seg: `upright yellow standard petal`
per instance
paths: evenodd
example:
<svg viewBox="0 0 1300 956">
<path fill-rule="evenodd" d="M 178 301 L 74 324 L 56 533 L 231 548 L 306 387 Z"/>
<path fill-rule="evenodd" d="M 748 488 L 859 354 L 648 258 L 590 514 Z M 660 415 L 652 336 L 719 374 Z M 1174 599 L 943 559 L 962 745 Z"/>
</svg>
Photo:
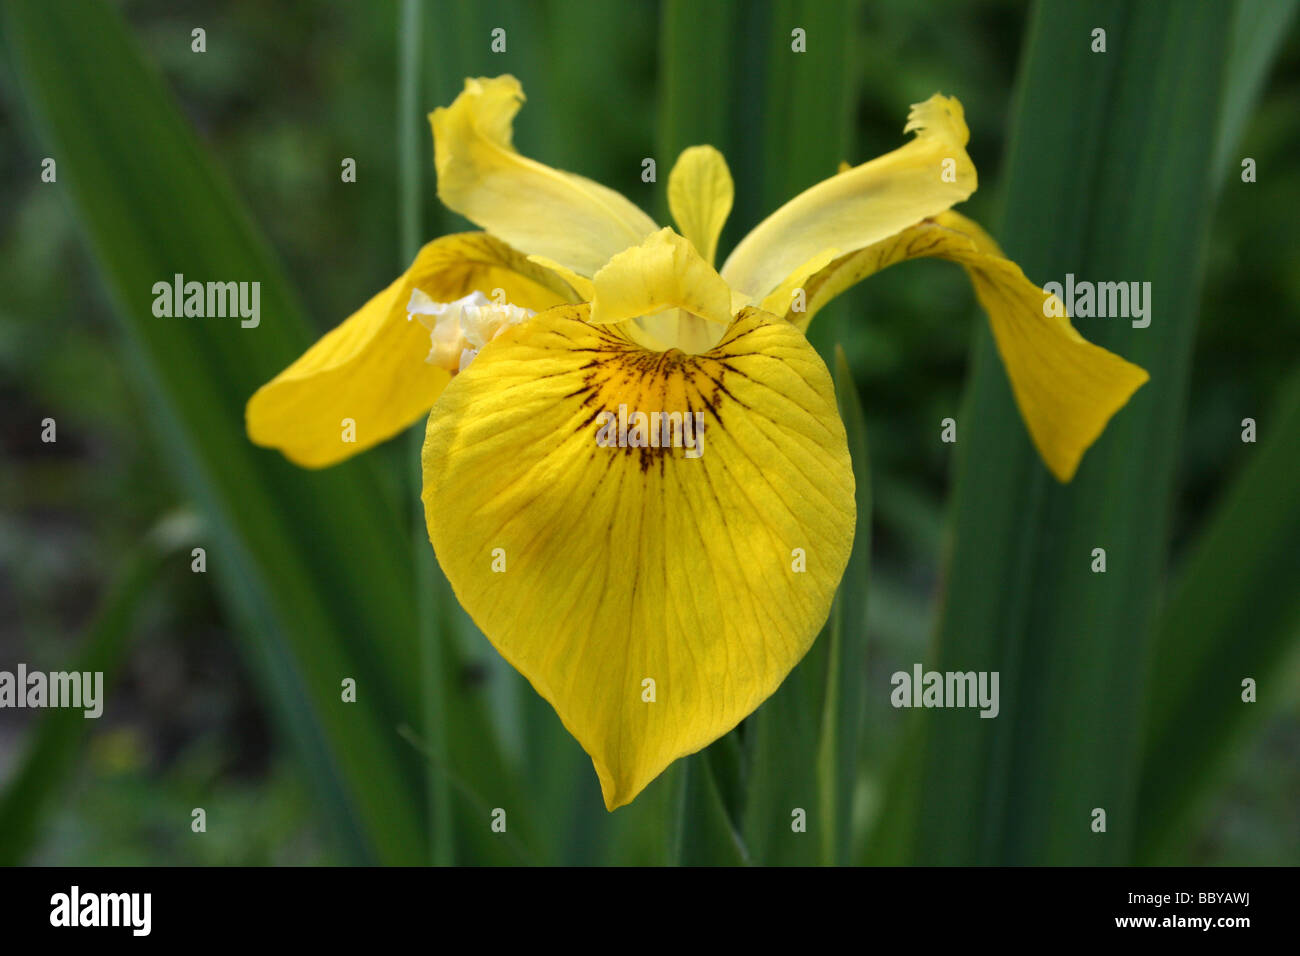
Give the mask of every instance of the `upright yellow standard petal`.
<svg viewBox="0 0 1300 956">
<path fill-rule="evenodd" d="M 292 462 L 308 468 L 333 465 L 392 436 L 428 410 L 448 381 L 451 374 L 424 361 L 430 350 L 430 333 L 421 323 L 409 321 L 406 309 L 413 289 L 420 289 L 437 301 L 451 302 L 476 290 L 490 297 L 500 288 L 510 303 L 538 311 L 576 298 L 565 283 L 496 239 L 478 232 L 446 236 L 424 246 L 406 273 L 316 343 L 306 353 L 251 397 L 246 408 L 246 429 L 253 443 L 280 449 Z"/>
<path fill-rule="evenodd" d="M 434 136 L 439 198 L 444 204 L 525 254 L 544 256 L 584 276 L 592 276 L 611 256 L 641 241 L 657 228 L 655 223 L 635 205 L 615 191 L 580 176 L 556 170 L 520 155 L 512 145 L 513 120 L 525 97 L 515 77 L 507 75 L 494 78 L 466 79 L 464 90 L 451 105 L 429 114 Z"/>
<path fill-rule="evenodd" d="M 591 325 L 582 305 L 552 309 L 500 335 L 445 390 L 430 417 L 424 453 L 424 501 L 430 540 L 462 606 L 508 661 L 547 699 L 593 760 L 608 809 L 627 804 L 675 758 L 697 751 L 733 727 L 771 694 L 809 647 L 823 624 L 852 546 L 855 483 L 827 369 L 800 333 L 788 323 L 755 310 L 745 310 L 714 349 L 700 355 L 642 350 L 613 327 Z M 602 420 L 621 411 L 634 423 L 636 412 L 686 412 L 704 421 L 698 458 L 686 447 L 631 447 L 598 443 Z"/>
<path fill-rule="evenodd" d="M 703 145 L 690 147 L 682 152 L 670 174 L 668 185 L 669 206 L 681 234 L 690 241 L 708 264 L 714 263 L 718 240 L 732 207 L 734 199 L 734 184 L 724 157 L 712 146 Z"/>
<path fill-rule="evenodd" d="M 733 251 L 720 271 L 726 282 L 759 303 L 799 267 L 831 248 L 847 253 L 870 245 L 968 198 L 977 186 L 976 171 L 964 148 L 969 138 L 961 105 L 957 99 L 936 94 L 925 102 L 913 106 L 904 132 L 917 132 L 916 138 L 899 149 L 829 178 L 792 199 L 753 229 Z"/>
<path fill-rule="evenodd" d="M 834 297 L 867 276 L 896 263 L 917 257 L 940 257 L 964 266 L 987 315 L 1019 409 L 1037 449 L 1050 471 L 1061 482 L 1070 482 L 1086 449 L 1098 438 L 1108 421 L 1149 377 L 1143 369 L 1079 336 L 1061 304 L 1045 309 L 1049 294 L 1026 278 L 1019 266 L 1006 258 L 994 240 L 974 222 L 950 210 L 858 252 L 838 259 L 805 282 L 807 312 L 787 312 L 787 319 L 804 330 L 815 313 Z"/>
</svg>

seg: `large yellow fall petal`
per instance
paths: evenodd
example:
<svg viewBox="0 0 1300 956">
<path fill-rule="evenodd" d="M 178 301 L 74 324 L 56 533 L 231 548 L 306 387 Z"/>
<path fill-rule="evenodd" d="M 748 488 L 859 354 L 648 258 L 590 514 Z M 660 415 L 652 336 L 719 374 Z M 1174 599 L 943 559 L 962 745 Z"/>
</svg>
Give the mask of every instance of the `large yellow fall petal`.
<svg viewBox="0 0 1300 956">
<path fill-rule="evenodd" d="M 682 235 L 692 242 L 705 261 L 711 266 L 715 259 L 717 243 L 734 201 L 734 184 L 724 157 L 712 146 L 703 145 L 690 147 L 681 153 L 669 176 L 668 197 L 670 209 Z"/>
<path fill-rule="evenodd" d="M 744 310 L 715 349 L 699 355 L 643 350 L 614 327 L 591 325 L 583 305 L 554 308 L 502 333 L 446 389 L 430 415 L 424 454 L 424 501 L 430 540 L 462 606 L 502 654 L 550 703 L 593 760 L 608 809 L 627 804 L 674 759 L 698 750 L 734 727 L 772 693 L 809 647 L 823 624 L 850 552 L 854 529 L 854 479 L 828 371 L 803 336 L 787 322 L 755 310 Z M 629 412 L 700 412 L 705 422 L 700 457 L 688 457 L 689 448 L 603 447 L 597 442 L 602 412 L 618 413 L 621 405 Z"/>
<path fill-rule="evenodd" d="M 960 101 L 936 94 L 925 102 L 913 106 L 904 132 L 917 131 L 916 138 L 898 149 L 829 178 L 793 198 L 753 229 L 735 248 L 720 271 L 724 279 L 755 302 L 761 301 L 799 267 L 831 248 L 847 253 L 870 245 L 968 198 L 977 186 L 976 171 L 964 148 L 969 138 Z"/>
<path fill-rule="evenodd" d="M 512 75 L 466 80 L 464 90 L 449 107 L 439 108 L 429 115 L 434 134 L 438 197 L 447 206 L 524 253 L 546 257 L 585 276 L 592 276 L 610 257 L 645 238 L 657 228 L 652 219 L 619 193 L 581 176 L 556 170 L 520 155 L 512 144 L 513 119 L 525 98 L 521 85 Z"/>
<path fill-rule="evenodd" d="M 449 372 L 424 362 L 431 348 L 428 328 L 408 320 L 406 309 L 413 289 L 419 288 L 437 301 L 453 301 L 476 290 L 490 296 L 500 288 L 512 304 L 539 311 L 576 297 L 566 284 L 498 240 L 480 233 L 447 235 L 424 246 L 407 272 L 313 345 L 308 351 L 251 397 L 246 408 L 246 428 L 253 443 L 280 449 L 292 462 L 305 467 L 329 466 L 392 436 L 428 410 L 450 378 Z M 345 441 L 345 420 L 350 420 L 353 441 Z"/>
<path fill-rule="evenodd" d="M 1006 258 L 994 240 L 974 222 L 950 210 L 867 248 L 835 260 L 804 283 L 808 311 L 787 313 L 787 319 L 804 330 L 814 314 L 835 296 L 871 274 L 896 263 L 917 257 L 938 257 L 958 262 L 965 268 L 988 318 L 1017 403 L 1038 453 L 1054 476 L 1063 483 L 1071 480 L 1085 451 L 1098 438 L 1108 421 L 1149 377 L 1143 369 L 1082 338 L 1072 325 L 1063 307 L 1045 310 L 1048 293 L 1027 279 L 1019 266 Z"/>
</svg>

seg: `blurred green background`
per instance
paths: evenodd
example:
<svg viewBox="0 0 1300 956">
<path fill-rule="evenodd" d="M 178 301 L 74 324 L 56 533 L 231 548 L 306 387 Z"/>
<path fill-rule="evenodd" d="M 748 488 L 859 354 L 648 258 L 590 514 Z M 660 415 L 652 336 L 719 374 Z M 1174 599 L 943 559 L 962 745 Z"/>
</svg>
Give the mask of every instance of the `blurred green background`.
<svg viewBox="0 0 1300 956">
<path fill-rule="evenodd" d="M 229 331 L 150 340 L 148 310 L 104 274 L 170 276 L 131 259 L 136 235 L 151 237 L 180 272 L 269 281 L 248 263 L 279 264 L 313 336 L 330 328 L 405 267 L 413 243 L 461 226 L 436 205 L 426 111 L 451 101 L 463 75 L 514 72 L 530 96 L 515 129 L 521 152 L 618 188 L 663 221 L 662 184 L 678 148 L 711 137 L 733 163 L 738 197 L 720 255 L 783 198 L 834 171 L 836 156 L 858 162 L 898 146 L 907 105 L 940 90 L 964 102 L 981 189 L 960 211 L 991 227 L 1014 257 L 1027 253 L 998 227 L 1020 184 L 1006 178 L 1013 136 L 1041 105 L 1023 91 L 1035 22 L 1040 58 L 1061 15 L 1012 0 L 830 3 L 282 3 L 133 0 L 115 5 L 146 67 L 140 97 L 77 102 L 77 89 L 134 90 L 121 50 L 94 29 L 101 5 L 6 3 L 0 57 L 0 288 L 0 665 L 62 669 L 97 645 L 117 674 L 104 719 L 40 736 L 40 713 L 0 710 L 0 850 L 4 863 L 650 862 L 692 858 L 701 805 L 728 819 L 749 860 L 785 861 L 746 817 L 748 787 L 762 785 L 762 731 L 748 727 L 653 786 L 628 810 L 606 817 L 590 764 L 547 709 L 449 602 L 414 514 L 411 441 L 398 439 L 329 478 L 265 463 L 273 453 L 246 448 L 248 470 L 205 480 L 205 463 L 229 458 L 219 436 L 240 430 L 246 382 L 218 375 L 223 361 L 256 384 L 297 354 L 291 334 L 266 346 L 263 369 L 240 367 Z M 1263 437 L 1300 366 L 1300 46 L 1289 3 L 1246 4 L 1263 29 L 1216 68 L 1196 59 L 1194 45 L 1122 28 L 1136 21 L 1127 4 L 1100 4 L 1090 15 L 1109 28 L 1118 86 L 1182 89 L 1195 75 L 1224 70 L 1223 123 L 1238 136 L 1199 198 L 1207 234 L 1200 291 L 1194 261 L 1185 263 L 1186 293 L 1200 307 L 1181 413 L 1156 420 L 1173 441 L 1172 486 L 1148 505 L 1167 514 L 1168 565 L 1155 571 L 1159 607 L 1257 447 L 1239 442 L 1240 419 L 1256 417 Z M 977 495 L 955 498 L 952 448 L 937 441 L 940 420 L 961 410 L 983 321 L 960 269 L 924 260 L 876 276 L 818 322 L 816 345 L 842 344 L 865 414 L 874 501 L 868 622 L 869 667 L 861 672 L 867 715 L 849 786 L 854 861 L 944 858 L 890 854 L 867 836 L 888 816 L 908 715 L 888 707 L 889 673 L 933 656 L 954 508 L 978 506 Z M 1179 808 L 1179 828 L 1147 854 L 1140 832 L 1112 861 L 1290 865 L 1300 861 L 1300 697 L 1293 604 L 1263 623 L 1241 619 L 1242 630 L 1278 629 L 1258 719 L 1230 742 Z M 215 194 L 173 140 L 141 134 L 118 143 L 118 173 L 80 170 L 71 146 L 99 149 L 106 140 L 76 139 L 78 108 L 108 123 L 145 123 L 155 70 L 216 174 Z M 420 581 L 401 590 L 367 567 L 361 533 L 342 516 L 331 531 L 316 519 L 361 490 L 383 503 L 372 522 L 408 543 L 388 558 Z M 1091 116 L 1067 97 L 1050 104 L 1080 136 L 1032 146 L 1033 163 L 1048 168 L 1089 147 Z M 329 711 L 338 673 L 361 677 L 360 708 L 384 698 L 364 729 Z M 234 194 L 269 248 L 221 259 L 247 228 L 204 219 Z M 63 38 L 67 86 L 41 67 L 40 17 L 87 31 Z M 156 561 L 150 543 L 160 521 L 180 514 L 203 524 Z M 1282 499 L 1255 502 L 1293 531 L 1298 478 L 1290 471 Z M 330 620 L 342 671 L 314 655 L 315 620 Z M 406 788 L 365 796 L 366 753 Z M 809 66 L 786 67 L 790 24 L 809 29 Z M 1300 543 L 1290 538 L 1271 574 L 1295 590 Z M 488 842 L 487 808 L 511 806 L 511 841 Z M 293 554 L 356 549 L 354 565 L 304 556 L 298 578 L 285 569 Z M 1080 319 L 1080 331 L 1126 355 L 1133 340 Z M 1174 216 L 1143 240 L 1155 249 L 1193 226 Z M 173 421 L 158 407 L 187 376 L 193 391 Z M 1216 5 L 1242 31 L 1239 8 L 1218 3 L 1186 19 L 1192 32 Z M 209 574 L 190 573 L 191 544 L 207 546 Z M 277 326 L 279 298 L 264 290 L 262 326 Z M 975 861 L 1038 860 L 980 846 Z M 641 158 L 657 156 L 660 184 L 640 182 Z M 59 183 L 40 182 L 43 157 L 58 157 Z M 507 29 L 507 52 L 490 53 L 488 29 Z M 1129 470 L 1144 469 L 1142 442 L 1128 441 Z M 191 808 L 207 809 L 207 834 L 190 832 Z M 1257 160 L 1258 182 L 1238 181 L 1243 156 Z M 1086 84 L 1063 55 L 1063 89 Z M 357 159 L 357 183 L 339 181 L 342 158 Z M 58 443 L 40 442 L 43 418 L 57 419 Z M 266 506 L 291 512 L 281 527 L 264 523 Z M 207 53 L 191 52 L 192 28 L 206 29 Z M 1021 260 L 1034 280 L 1061 279 L 1066 268 L 1046 273 Z M 296 501 L 302 486 L 327 487 L 319 501 Z M 1128 646 L 1140 664 L 1151 642 L 1136 635 Z M 997 772 L 1007 789 L 1019 786 L 1014 764 Z M 317 607 L 296 595 L 340 591 Z M 1123 274 L 1079 277 L 1144 279 L 1137 262 Z M 121 206 L 89 207 L 116 188 Z M 182 222 L 170 239 L 150 223 Z M 998 425 L 1023 443 L 1016 420 Z M 1076 862 L 1067 848 L 1046 861 Z"/>
</svg>

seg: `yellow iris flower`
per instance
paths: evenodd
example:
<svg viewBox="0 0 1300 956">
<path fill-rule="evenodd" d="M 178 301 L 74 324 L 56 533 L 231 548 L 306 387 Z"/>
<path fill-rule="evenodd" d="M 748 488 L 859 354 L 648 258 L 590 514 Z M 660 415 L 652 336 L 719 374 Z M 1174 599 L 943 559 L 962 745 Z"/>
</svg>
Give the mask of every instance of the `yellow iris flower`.
<svg viewBox="0 0 1300 956">
<path fill-rule="evenodd" d="M 961 104 L 939 95 L 913 107 L 904 131 L 916 137 L 883 157 L 842 171 L 789 201 L 755 228 L 716 271 L 713 256 L 733 199 L 733 184 L 723 156 L 707 145 L 685 150 L 669 176 L 668 199 L 678 230 L 662 229 L 625 197 L 592 181 L 524 158 L 512 147 L 512 121 L 525 97 L 515 77 L 469 79 L 454 103 L 431 114 L 440 200 L 486 231 L 442 237 L 424 246 L 408 270 L 249 399 L 249 438 L 308 468 L 330 465 L 396 434 L 427 411 L 423 498 L 430 541 L 461 604 L 505 658 L 533 684 L 592 758 L 609 810 L 627 804 L 675 759 L 700 749 L 736 726 L 779 686 L 822 628 L 850 553 L 855 527 L 854 476 L 828 370 L 803 334 L 813 315 L 834 296 L 879 269 L 916 256 L 939 256 L 963 265 L 986 312 L 1028 432 L 1047 467 L 1061 482 L 1071 479 L 1084 451 L 1147 376 L 1143 370 L 1079 337 L 1067 318 L 1045 315 L 1045 296 L 976 224 L 948 210 L 977 188 Z M 635 421 L 637 411 L 700 414 L 697 455 L 661 420 L 665 442 L 599 442 L 597 427 L 621 410 Z M 353 422 L 354 440 L 343 441 L 345 418 Z"/>
</svg>

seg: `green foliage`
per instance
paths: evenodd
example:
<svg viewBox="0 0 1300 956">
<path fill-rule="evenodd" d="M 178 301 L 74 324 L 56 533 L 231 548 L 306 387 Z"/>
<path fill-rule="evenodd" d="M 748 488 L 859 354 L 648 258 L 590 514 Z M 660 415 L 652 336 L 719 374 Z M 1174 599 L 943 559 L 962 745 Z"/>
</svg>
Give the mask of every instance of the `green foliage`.
<svg viewBox="0 0 1300 956">
<path fill-rule="evenodd" d="M 31 106 L 48 141 L 128 337 L 127 358 L 133 363 L 176 471 L 206 515 L 212 536 L 208 560 L 247 637 L 267 698 L 306 757 L 322 799 L 357 857 L 410 862 L 419 843 L 414 757 L 393 730 L 417 708 L 415 671 L 403 636 L 411 632 L 411 575 L 402 557 L 404 538 L 387 496 L 366 462 L 307 477 L 272 453 L 252 447 L 243 432 L 243 404 L 251 393 L 297 355 L 310 340 L 292 292 L 225 179 L 218 173 L 112 9 L 102 4 L 77 5 L 15 2 L 6 5 L 6 33 Z M 157 322 L 152 314 L 153 285 L 178 273 L 194 277 L 237 276 L 261 281 L 261 313 L 276 318 L 247 331 L 238 321 L 198 323 Z M 341 702 L 341 681 L 354 678 L 368 705 L 349 708 Z M 71 42 L 84 54 L 70 59 L 60 53 Z"/>
</svg>

